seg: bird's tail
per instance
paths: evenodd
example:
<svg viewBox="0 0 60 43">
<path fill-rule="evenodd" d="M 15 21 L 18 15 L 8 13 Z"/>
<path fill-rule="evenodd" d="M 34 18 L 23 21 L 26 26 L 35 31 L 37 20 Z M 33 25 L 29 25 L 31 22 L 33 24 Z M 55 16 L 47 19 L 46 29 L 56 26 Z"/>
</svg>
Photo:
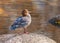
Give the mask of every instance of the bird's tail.
<svg viewBox="0 0 60 43">
<path fill-rule="evenodd" d="M 10 30 L 15 30 L 15 27 L 14 26 L 10 26 L 9 29 Z"/>
</svg>

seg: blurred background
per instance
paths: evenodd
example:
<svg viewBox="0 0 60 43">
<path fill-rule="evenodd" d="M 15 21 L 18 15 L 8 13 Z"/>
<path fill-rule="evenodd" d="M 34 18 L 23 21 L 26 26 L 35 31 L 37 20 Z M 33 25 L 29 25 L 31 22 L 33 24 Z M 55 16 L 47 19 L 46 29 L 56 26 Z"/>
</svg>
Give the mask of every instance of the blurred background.
<svg viewBox="0 0 60 43">
<path fill-rule="evenodd" d="M 60 0 L 0 0 L 0 34 L 5 34 L 9 32 L 9 29 L 8 31 L 9 26 L 13 23 L 15 19 L 21 15 L 21 11 L 26 8 L 29 10 L 32 17 L 32 22 L 30 26 L 28 27 L 28 31 L 32 33 L 36 33 L 46 35 L 46 36 L 51 38 L 57 42 L 58 43 L 60 43 L 60 29 L 57 27 L 49 23 L 48 21 L 52 18 L 58 15 L 60 15 Z"/>
</svg>

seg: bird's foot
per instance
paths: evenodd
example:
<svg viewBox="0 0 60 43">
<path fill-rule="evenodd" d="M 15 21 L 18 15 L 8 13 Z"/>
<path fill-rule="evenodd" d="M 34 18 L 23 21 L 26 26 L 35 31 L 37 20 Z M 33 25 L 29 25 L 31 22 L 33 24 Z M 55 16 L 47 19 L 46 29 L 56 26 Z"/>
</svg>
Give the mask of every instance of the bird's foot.
<svg viewBox="0 0 60 43">
<path fill-rule="evenodd" d="M 29 32 L 24 32 L 24 34 L 29 34 Z"/>
</svg>

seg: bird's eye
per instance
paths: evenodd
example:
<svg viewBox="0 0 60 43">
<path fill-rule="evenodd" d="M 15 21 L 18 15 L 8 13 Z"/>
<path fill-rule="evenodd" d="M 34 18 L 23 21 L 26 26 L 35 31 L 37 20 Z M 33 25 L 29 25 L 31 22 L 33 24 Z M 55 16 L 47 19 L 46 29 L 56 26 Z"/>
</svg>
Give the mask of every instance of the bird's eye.
<svg viewBox="0 0 60 43">
<path fill-rule="evenodd" d="M 55 26 L 60 27 L 60 20 L 55 18 L 53 18 L 49 20 L 49 23 Z"/>
</svg>

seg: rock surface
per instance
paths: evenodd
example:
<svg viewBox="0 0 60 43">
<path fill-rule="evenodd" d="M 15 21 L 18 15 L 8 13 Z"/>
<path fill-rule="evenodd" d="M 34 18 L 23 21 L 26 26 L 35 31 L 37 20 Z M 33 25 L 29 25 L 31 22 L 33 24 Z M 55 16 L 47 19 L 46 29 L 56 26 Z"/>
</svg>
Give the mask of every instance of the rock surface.
<svg viewBox="0 0 60 43">
<path fill-rule="evenodd" d="M 8 34 L 0 35 L 0 43 L 56 43 L 56 42 L 49 38 L 41 34 L 29 33 L 31 34 L 20 34 L 22 35 L 14 34 Z"/>
</svg>

